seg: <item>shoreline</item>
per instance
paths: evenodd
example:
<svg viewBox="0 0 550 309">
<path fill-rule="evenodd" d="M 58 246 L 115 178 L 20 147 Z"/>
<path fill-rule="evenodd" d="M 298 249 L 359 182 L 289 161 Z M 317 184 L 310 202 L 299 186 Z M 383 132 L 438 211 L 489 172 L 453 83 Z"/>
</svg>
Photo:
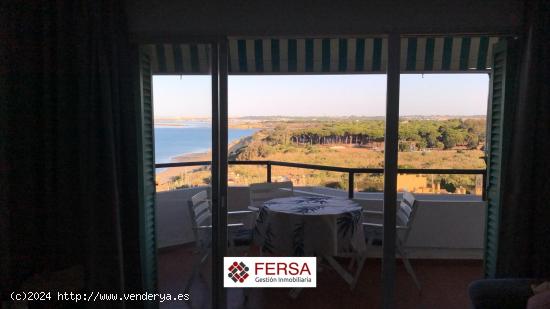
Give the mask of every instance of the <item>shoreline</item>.
<svg viewBox="0 0 550 309">
<path fill-rule="evenodd" d="M 208 149 L 178 154 L 170 158 L 170 163 L 186 162 L 201 161 L 211 161 L 211 148 Z M 248 136 L 244 136 L 228 144 L 228 153 L 234 152 L 242 148 L 247 146 L 247 140 L 251 139 L 252 135 Z"/>
<path fill-rule="evenodd" d="M 157 187 L 157 191 L 162 191 L 169 190 L 169 184 L 172 178 L 191 171 L 198 169 L 205 168 L 205 166 L 189 166 L 185 167 L 172 167 L 164 168 L 159 172 L 155 175 Z M 209 151 L 202 152 L 184 153 L 171 158 L 170 163 L 184 162 L 205 161 L 211 161 L 211 150 L 207 150 Z"/>
<path fill-rule="evenodd" d="M 157 191 L 161 191 L 168 190 L 168 185 L 171 179 L 182 174 L 196 170 L 205 168 L 205 166 L 188 166 L 186 167 L 174 167 L 164 168 L 156 174 Z M 204 151 L 198 151 L 179 154 L 170 158 L 170 163 L 186 162 L 190 162 L 211 161 L 212 157 L 212 150 L 211 148 Z M 228 146 L 229 154 L 233 153 L 242 148 L 247 146 L 248 142 L 252 137 L 252 135 L 242 137 L 232 142 Z"/>
</svg>

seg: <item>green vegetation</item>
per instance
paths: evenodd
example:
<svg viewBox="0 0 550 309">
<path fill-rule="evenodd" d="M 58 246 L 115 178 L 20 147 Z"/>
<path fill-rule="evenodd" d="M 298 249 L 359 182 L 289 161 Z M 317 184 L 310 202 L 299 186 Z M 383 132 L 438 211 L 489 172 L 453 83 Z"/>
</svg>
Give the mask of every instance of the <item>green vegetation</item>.
<svg viewBox="0 0 550 309">
<path fill-rule="evenodd" d="M 340 122 L 328 121 L 317 123 L 317 125 L 299 129 L 292 130 L 288 135 L 291 142 L 295 143 L 324 144 L 364 144 L 375 141 L 381 143 L 384 139 L 384 121 L 376 120 L 358 121 L 346 121 Z"/>
<path fill-rule="evenodd" d="M 400 142 L 399 149 L 403 151 L 421 150 L 429 148 L 435 148 L 452 149 L 458 146 L 470 149 L 476 149 L 485 139 L 485 120 L 479 119 L 452 119 L 450 120 L 408 120 L 400 122 L 399 138 Z M 384 141 L 384 122 L 380 120 L 357 120 L 353 121 L 321 121 L 303 128 L 287 130 L 280 126 L 273 129 L 272 138 L 275 142 L 284 144 L 288 142 L 303 144 L 348 144 L 367 145 Z"/>
<path fill-rule="evenodd" d="M 325 119 L 292 120 L 270 121 L 258 132 L 234 149 L 230 149 L 229 160 L 268 160 L 314 164 L 330 166 L 367 168 L 379 168 L 384 166 L 384 121 L 377 119 L 350 119 L 336 120 Z M 399 132 L 399 168 L 480 169 L 485 168 L 482 149 L 485 138 L 485 120 L 478 118 L 473 119 L 438 119 L 434 120 L 414 119 L 404 119 L 400 121 Z M 337 189 L 348 189 L 348 180 L 345 173 L 275 166 L 271 168 L 273 181 L 290 180 L 297 186 L 324 186 Z M 266 166 L 251 166 L 237 165 L 229 167 L 229 180 L 231 185 L 264 182 L 266 178 Z M 427 178 L 431 184 L 437 183 L 448 192 L 454 192 L 461 187 L 472 193 L 476 185 L 476 176 L 462 175 L 434 175 Z M 383 174 L 355 174 L 355 188 L 360 191 L 383 191 Z M 208 171 L 198 169 L 188 174 L 186 183 L 209 182 L 205 175 Z"/>
</svg>

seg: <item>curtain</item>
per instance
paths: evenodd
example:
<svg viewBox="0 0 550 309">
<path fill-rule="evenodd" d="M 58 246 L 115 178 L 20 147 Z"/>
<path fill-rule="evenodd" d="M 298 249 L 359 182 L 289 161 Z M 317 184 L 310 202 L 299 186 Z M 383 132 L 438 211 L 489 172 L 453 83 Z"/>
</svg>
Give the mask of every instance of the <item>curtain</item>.
<svg viewBox="0 0 550 309">
<path fill-rule="evenodd" d="M 134 47 L 129 44 L 122 1 L 70 0 L 64 1 L 14 1 L 5 3 L 3 33 L 5 40 L 0 50 L 2 58 L 2 90 L 6 95 L 1 107 L 0 164 L 0 222 L 2 293 L 12 290 L 33 275 L 79 266 L 83 267 L 86 289 L 91 291 L 120 292 L 140 292 L 142 288 L 140 266 L 137 150 L 136 137 L 136 112 L 133 93 L 134 70 L 137 66 Z M 122 302 L 93 305 L 124 306 Z"/>
<path fill-rule="evenodd" d="M 550 278 L 550 97 L 549 91 L 550 85 L 550 23 L 549 2 L 543 1 L 528 1 L 524 41 L 518 81 L 518 98 L 514 117 L 511 143 L 509 160 L 506 166 L 508 178 L 504 179 L 497 268 L 497 277 L 543 277 Z"/>
</svg>

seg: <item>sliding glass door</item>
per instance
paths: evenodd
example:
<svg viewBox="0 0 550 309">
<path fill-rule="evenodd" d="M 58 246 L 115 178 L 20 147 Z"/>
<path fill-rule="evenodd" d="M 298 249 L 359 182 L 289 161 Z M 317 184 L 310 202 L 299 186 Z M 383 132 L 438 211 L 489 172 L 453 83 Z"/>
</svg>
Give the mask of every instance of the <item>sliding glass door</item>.
<svg viewBox="0 0 550 309">
<path fill-rule="evenodd" d="M 223 41 L 185 39 L 168 42 L 158 42 L 142 45 L 140 51 L 140 106 L 141 112 L 140 129 L 144 179 L 142 187 L 142 261 L 147 290 L 170 294 L 176 307 L 225 308 L 225 296 L 221 266 L 225 252 L 226 237 L 225 222 L 227 188 L 227 156 L 221 149 L 227 148 L 227 82 L 226 45 Z"/>
</svg>

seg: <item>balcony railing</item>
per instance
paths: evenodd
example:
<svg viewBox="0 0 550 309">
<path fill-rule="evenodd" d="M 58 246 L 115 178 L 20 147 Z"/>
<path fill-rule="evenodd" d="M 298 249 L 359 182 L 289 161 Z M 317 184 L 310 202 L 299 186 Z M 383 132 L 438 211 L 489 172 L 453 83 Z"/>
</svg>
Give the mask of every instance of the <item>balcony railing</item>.
<svg viewBox="0 0 550 309">
<path fill-rule="evenodd" d="M 311 164 L 265 160 L 250 160 L 248 161 L 228 161 L 229 165 L 266 165 L 266 178 L 267 182 L 271 182 L 272 166 L 277 166 L 298 168 L 347 173 L 348 175 L 348 196 L 350 199 L 354 197 L 355 188 L 354 179 L 355 174 L 362 174 L 366 173 L 377 174 L 383 174 L 384 168 L 355 168 L 328 166 Z M 398 174 L 418 174 L 435 175 L 439 174 L 452 175 L 482 175 L 482 199 L 486 200 L 486 194 L 485 190 L 486 184 L 486 169 L 422 169 L 398 168 Z M 206 166 L 211 165 L 211 161 L 197 161 L 195 162 L 180 162 L 155 164 L 155 168 L 187 167 L 194 166 Z"/>
</svg>

